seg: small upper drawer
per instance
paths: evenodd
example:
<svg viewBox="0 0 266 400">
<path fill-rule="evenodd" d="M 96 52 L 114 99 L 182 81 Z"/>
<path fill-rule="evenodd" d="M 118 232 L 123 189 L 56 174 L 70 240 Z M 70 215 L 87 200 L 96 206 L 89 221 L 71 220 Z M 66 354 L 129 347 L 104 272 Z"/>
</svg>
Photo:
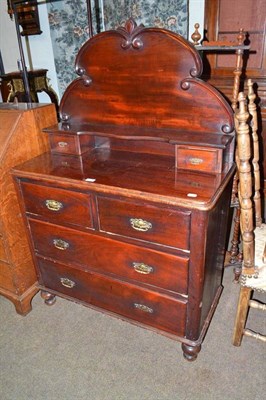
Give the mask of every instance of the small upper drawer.
<svg viewBox="0 0 266 400">
<path fill-rule="evenodd" d="M 94 145 L 94 137 L 91 136 L 81 135 L 59 134 L 49 134 L 49 140 L 52 153 L 53 152 L 59 153 L 76 155 L 80 155 L 85 152 Z"/>
<path fill-rule="evenodd" d="M 38 185 L 25 182 L 21 182 L 21 188 L 24 198 L 26 212 L 29 213 L 42 216 L 57 223 L 79 225 L 88 228 L 93 228 L 91 208 L 91 195 L 84 193 L 80 193 L 62 189 Z"/>
<path fill-rule="evenodd" d="M 142 205 L 124 201 L 98 197 L 98 202 L 100 230 L 107 232 L 130 237 L 147 241 L 161 244 L 185 250 L 189 250 L 190 225 L 190 212 L 183 212 L 172 209 L 160 208 L 149 205 Z"/>
<path fill-rule="evenodd" d="M 222 149 L 216 149 L 208 148 L 193 146 L 185 146 L 178 145 L 176 148 L 176 167 L 180 169 L 184 169 L 215 173 L 222 173 Z"/>
</svg>

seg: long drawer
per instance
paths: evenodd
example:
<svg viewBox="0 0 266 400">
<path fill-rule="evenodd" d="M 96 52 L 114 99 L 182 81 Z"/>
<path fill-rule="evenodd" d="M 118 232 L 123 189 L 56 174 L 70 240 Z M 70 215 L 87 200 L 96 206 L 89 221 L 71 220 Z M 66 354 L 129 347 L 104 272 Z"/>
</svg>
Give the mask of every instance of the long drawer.
<svg viewBox="0 0 266 400">
<path fill-rule="evenodd" d="M 100 236 L 35 220 L 30 220 L 30 227 L 35 250 L 39 254 L 59 261 L 65 263 L 72 263 L 83 266 L 83 270 L 87 268 L 96 270 L 102 273 L 114 274 L 120 277 L 155 286 L 183 294 L 187 294 L 188 278 L 188 265 L 189 259 L 186 257 L 181 257 L 163 253 L 152 249 L 145 249 L 141 247 Z"/>
<path fill-rule="evenodd" d="M 141 289 L 134 285 L 124 284 L 105 276 L 78 270 L 59 263 L 55 263 L 39 258 L 38 263 L 41 276 L 40 281 L 42 286 L 68 296 L 74 299 L 78 299 L 87 303 L 154 327 L 172 333 L 183 336 L 185 331 L 186 311 L 186 303 L 148 290 Z"/>
<path fill-rule="evenodd" d="M 56 220 L 56 223 L 64 223 L 91 228 L 93 227 L 91 205 L 91 196 L 86 193 L 80 193 L 69 190 L 67 190 L 23 182 L 21 182 L 21 188 L 24 199 L 26 211 L 28 213 L 44 217 L 52 221 Z"/>
<path fill-rule="evenodd" d="M 100 229 L 103 231 L 133 238 L 166 245 L 185 250 L 189 250 L 190 218 L 190 213 L 172 209 L 162 208 L 146 205 L 145 206 L 131 202 L 110 199 L 102 197 L 97 197 L 100 225 Z"/>
</svg>

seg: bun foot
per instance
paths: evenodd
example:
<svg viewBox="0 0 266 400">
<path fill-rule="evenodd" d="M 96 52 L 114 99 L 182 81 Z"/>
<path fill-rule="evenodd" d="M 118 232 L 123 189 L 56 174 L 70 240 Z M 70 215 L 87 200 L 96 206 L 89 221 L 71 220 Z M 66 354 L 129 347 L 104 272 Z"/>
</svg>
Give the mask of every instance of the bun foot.
<svg viewBox="0 0 266 400">
<path fill-rule="evenodd" d="M 201 345 L 191 346 L 183 343 L 182 346 L 183 354 L 184 358 L 188 361 L 195 361 L 201 349 Z"/>
<path fill-rule="evenodd" d="M 44 300 L 46 305 L 52 306 L 56 301 L 56 296 L 50 293 L 45 291 L 41 291 L 41 296 Z"/>
</svg>

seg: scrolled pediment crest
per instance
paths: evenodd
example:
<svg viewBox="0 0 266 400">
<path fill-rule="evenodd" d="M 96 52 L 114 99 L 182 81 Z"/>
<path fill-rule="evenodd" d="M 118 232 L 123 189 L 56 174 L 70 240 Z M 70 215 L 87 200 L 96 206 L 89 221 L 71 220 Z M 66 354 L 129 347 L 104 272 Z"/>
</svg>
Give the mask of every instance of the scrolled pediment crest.
<svg viewBox="0 0 266 400">
<path fill-rule="evenodd" d="M 127 49 L 131 47 L 135 49 L 140 49 L 143 45 L 143 44 L 142 40 L 138 36 L 145 28 L 143 24 L 141 24 L 138 26 L 134 19 L 130 18 L 130 19 L 126 21 L 125 25 L 123 28 L 122 26 L 117 28 L 117 31 L 123 38 L 121 45 L 122 48 L 126 50 Z"/>
</svg>

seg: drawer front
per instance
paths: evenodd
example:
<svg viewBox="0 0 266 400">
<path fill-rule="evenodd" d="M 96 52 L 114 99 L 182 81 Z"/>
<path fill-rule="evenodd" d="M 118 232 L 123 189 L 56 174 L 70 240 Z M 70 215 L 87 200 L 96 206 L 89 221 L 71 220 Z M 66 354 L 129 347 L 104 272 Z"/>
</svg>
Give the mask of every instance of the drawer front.
<svg viewBox="0 0 266 400">
<path fill-rule="evenodd" d="M 50 262 L 40 259 L 38 261 L 41 278 L 41 284 L 47 288 L 51 289 L 71 297 L 118 314 L 153 327 L 183 336 L 185 332 L 186 310 L 186 303 L 148 290 L 144 290 L 134 285 L 124 284 L 110 278 L 88 272 L 77 270 L 62 264 Z"/>
<path fill-rule="evenodd" d="M 92 147 L 93 147 L 95 142 L 94 137 L 86 135 L 73 135 L 65 134 L 67 135 L 55 134 L 49 134 L 50 147 L 52 152 L 66 154 L 77 155 L 81 155 Z"/>
<path fill-rule="evenodd" d="M 222 149 L 215 149 L 205 148 L 186 146 L 176 146 L 176 167 L 180 169 L 186 169 L 207 172 L 218 173 L 222 172 Z"/>
<path fill-rule="evenodd" d="M 91 197 L 89 194 L 74 192 L 67 190 L 49 187 L 23 182 L 21 184 L 21 188 L 24 198 L 26 212 L 29 213 L 42 216 L 59 224 L 64 223 L 82 226 L 88 228 L 93 228 L 91 205 Z"/>
<path fill-rule="evenodd" d="M 131 280 L 173 291 L 183 294 L 187 294 L 188 266 L 189 258 L 175 256 L 149 249 L 144 249 L 138 246 L 124 243 L 114 240 L 58 226 L 31 220 L 30 226 L 36 252 L 44 256 L 49 257 L 64 263 L 73 263 L 80 266 L 84 269 L 89 268 L 103 273 L 114 274 L 121 279 L 125 278 Z"/>
<path fill-rule="evenodd" d="M 50 134 L 49 137 L 50 144 L 51 150 L 52 152 L 56 152 L 66 154 L 80 154 L 78 138 L 77 136 L 63 135 Z"/>
<path fill-rule="evenodd" d="M 83 161 L 82 156 L 74 155 L 70 155 L 54 153 L 51 158 L 53 165 L 54 168 L 62 168 L 62 167 L 66 170 L 68 170 L 73 173 L 73 171 L 81 173 L 83 172 Z"/>
<path fill-rule="evenodd" d="M 98 197 L 98 204 L 100 225 L 100 229 L 103 231 L 133 238 L 170 246 L 186 250 L 189 250 L 190 213 L 167 209 L 159 208 L 151 206 L 144 206 L 128 202 Z"/>
</svg>

